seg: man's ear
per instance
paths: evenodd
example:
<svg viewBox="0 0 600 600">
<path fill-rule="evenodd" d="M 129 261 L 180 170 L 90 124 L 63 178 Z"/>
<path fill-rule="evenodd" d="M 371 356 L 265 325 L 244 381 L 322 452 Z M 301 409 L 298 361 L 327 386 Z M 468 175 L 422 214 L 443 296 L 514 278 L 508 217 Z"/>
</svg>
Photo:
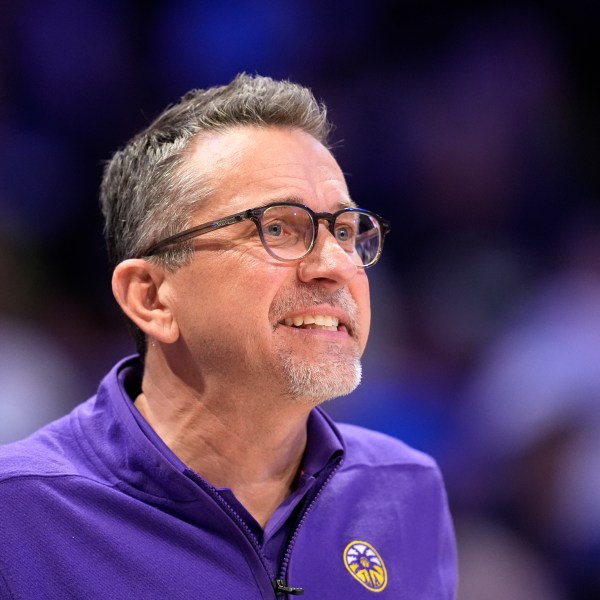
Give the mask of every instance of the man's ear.
<svg viewBox="0 0 600 600">
<path fill-rule="evenodd" d="M 160 293 L 162 286 L 167 285 L 164 268 L 143 259 L 127 259 L 117 265 L 113 272 L 112 283 L 113 294 L 124 313 L 149 337 L 164 343 L 173 343 L 179 338 L 179 329 L 170 306 L 162 300 L 167 295 Z"/>
</svg>

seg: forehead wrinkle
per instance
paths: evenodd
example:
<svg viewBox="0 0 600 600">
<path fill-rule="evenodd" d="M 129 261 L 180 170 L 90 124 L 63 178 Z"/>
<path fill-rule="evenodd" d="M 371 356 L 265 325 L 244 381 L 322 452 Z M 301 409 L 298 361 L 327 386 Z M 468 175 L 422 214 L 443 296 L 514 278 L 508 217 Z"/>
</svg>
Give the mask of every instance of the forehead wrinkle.
<svg viewBox="0 0 600 600">
<path fill-rule="evenodd" d="M 258 207 L 275 202 L 294 202 L 305 204 L 329 199 L 333 211 L 349 207 L 356 207 L 355 203 L 350 199 L 344 175 L 331 153 L 326 151 L 331 164 L 326 161 L 321 153 L 297 157 L 262 155 L 257 141 L 246 136 L 241 140 L 233 139 L 233 144 L 222 145 L 229 132 L 224 132 L 214 135 L 199 135 L 188 148 L 190 179 L 196 179 L 200 189 L 211 187 L 213 192 L 197 207 L 204 206 L 209 214 L 220 214 L 220 202 L 227 204 L 236 198 L 243 199 L 247 192 L 256 196 L 253 202 L 241 206 L 236 212 L 253 207 Z M 250 173 L 241 174 L 246 170 L 244 166 L 248 161 L 253 164 Z M 314 193 L 305 188 L 307 183 Z"/>
</svg>

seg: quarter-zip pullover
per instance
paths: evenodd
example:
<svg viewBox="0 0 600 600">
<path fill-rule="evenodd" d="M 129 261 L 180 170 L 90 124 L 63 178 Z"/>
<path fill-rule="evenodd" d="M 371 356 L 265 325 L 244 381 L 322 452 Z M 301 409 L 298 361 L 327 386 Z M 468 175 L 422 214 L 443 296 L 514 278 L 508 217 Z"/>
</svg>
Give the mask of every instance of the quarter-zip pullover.
<svg viewBox="0 0 600 600">
<path fill-rule="evenodd" d="M 296 597 L 319 600 L 340 599 L 394 598 L 412 600 L 453 600 L 456 586 L 456 558 L 454 536 L 442 479 L 433 459 L 388 436 L 349 425 L 336 425 L 318 408 L 309 417 L 307 446 L 297 487 L 278 508 L 263 531 L 230 491 L 216 488 L 178 460 L 132 405 L 141 374 L 140 360 L 134 357 L 119 362 L 103 380 L 96 395 L 67 415 L 24 440 L 0 448 L 0 598 L 18 600 L 55 599 L 163 599 L 252 600 Z"/>
</svg>

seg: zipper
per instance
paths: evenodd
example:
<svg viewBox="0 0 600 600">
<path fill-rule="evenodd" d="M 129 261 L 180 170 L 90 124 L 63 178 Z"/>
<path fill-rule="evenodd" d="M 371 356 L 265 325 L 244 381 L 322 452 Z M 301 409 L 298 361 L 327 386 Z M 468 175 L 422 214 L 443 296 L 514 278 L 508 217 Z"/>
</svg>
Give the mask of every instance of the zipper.
<svg viewBox="0 0 600 600">
<path fill-rule="evenodd" d="M 265 570 L 270 582 L 279 581 L 275 579 L 263 555 L 259 541 L 241 516 L 237 512 L 219 493 L 216 488 L 190 469 L 186 469 L 184 473 L 202 488 L 226 510 L 234 519 L 240 527 L 254 548 Z"/>
<path fill-rule="evenodd" d="M 278 596 L 282 594 L 296 595 L 300 595 L 304 593 L 303 588 L 288 586 L 286 576 L 292 552 L 300 530 L 319 497 L 332 478 L 339 469 L 343 461 L 343 455 L 331 470 L 324 482 L 319 488 L 304 511 L 294 530 L 293 534 L 288 543 L 281 566 L 279 578 L 274 581 L 275 590 Z"/>
<path fill-rule="evenodd" d="M 292 536 L 289 541 L 282 561 L 279 578 L 274 577 L 263 555 L 259 541 L 243 519 L 237 512 L 218 492 L 217 489 L 189 468 L 183 472 L 202 488 L 226 510 L 234 519 L 249 540 L 258 556 L 272 584 L 276 597 L 279 598 L 283 595 L 289 595 L 298 596 L 304 594 L 304 589 L 300 587 L 289 586 L 286 577 L 292 551 L 300 530 L 313 507 L 323 491 L 340 467 L 343 461 L 342 456 L 332 469 L 303 512 L 300 519 L 296 525 Z"/>
<path fill-rule="evenodd" d="M 283 594 L 301 595 L 305 592 L 303 588 L 287 586 L 284 579 L 274 579 L 273 585 L 275 592 L 278 597 Z"/>
</svg>

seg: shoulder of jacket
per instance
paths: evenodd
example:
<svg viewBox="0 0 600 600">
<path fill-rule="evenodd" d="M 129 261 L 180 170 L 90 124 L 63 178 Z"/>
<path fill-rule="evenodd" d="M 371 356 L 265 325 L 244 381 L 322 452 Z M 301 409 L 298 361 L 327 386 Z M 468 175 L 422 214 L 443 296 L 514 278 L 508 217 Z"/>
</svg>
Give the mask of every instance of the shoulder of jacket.
<svg viewBox="0 0 600 600">
<path fill-rule="evenodd" d="M 402 441 L 389 435 L 352 424 L 336 423 L 346 445 L 347 464 L 363 464 L 367 466 L 400 466 L 433 469 L 438 470 L 437 463 L 431 456 L 408 445 Z"/>
<path fill-rule="evenodd" d="M 77 442 L 71 432 L 69 419 L 68 415 L 42 428 L 23 440 L 0 446 L 0 482 L 23 477 L 39 477 L 76 474 L 78 470 L 72 459 Z"/>
</svg>

